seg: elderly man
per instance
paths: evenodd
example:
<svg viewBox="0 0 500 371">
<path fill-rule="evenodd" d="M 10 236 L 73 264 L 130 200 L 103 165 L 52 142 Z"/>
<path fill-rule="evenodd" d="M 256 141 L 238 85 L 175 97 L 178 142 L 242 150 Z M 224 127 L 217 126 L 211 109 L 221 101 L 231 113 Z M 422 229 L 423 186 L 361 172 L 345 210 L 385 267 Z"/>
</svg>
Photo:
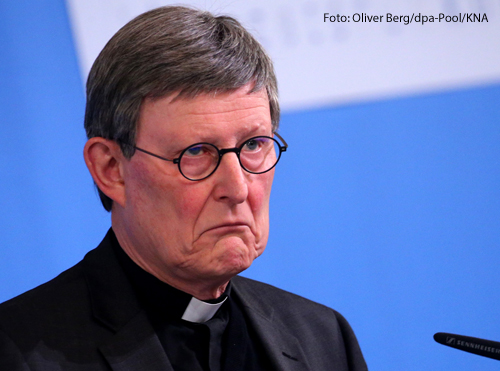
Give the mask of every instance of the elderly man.
<svg viewBox="0 0 500 371">
<path fill-rule="evenodd" d="M 78 264 L 47 283 L 0 306 L 0 370 L 164 370 L 365 370 L 366 366 L 353 332 L 341 315 L 329 308 L 267 285 L 237 276 L 263 252 L 268 238 L 268 208 L 274 169 L 288 144 L 276 132 L 279 119 L 276 81 L 271 61 L 257 41 L 234 19 L 182 7 L 163 7 L 141 15 L 122 28 L 109 42 L 96 60 L 88 78 L 85 126 L 89 138 L 84 150 L 85 161 L 97 187 L 104 207 L 111 212 L 112 227 L 102 242 Z"/>
</svg>

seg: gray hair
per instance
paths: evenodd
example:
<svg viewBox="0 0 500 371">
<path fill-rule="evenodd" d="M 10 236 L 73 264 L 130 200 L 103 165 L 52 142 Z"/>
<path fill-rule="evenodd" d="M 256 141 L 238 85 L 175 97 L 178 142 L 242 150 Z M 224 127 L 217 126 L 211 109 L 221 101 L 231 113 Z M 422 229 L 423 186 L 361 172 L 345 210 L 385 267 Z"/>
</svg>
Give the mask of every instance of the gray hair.
<svg viewBox="0 0 500 371">
<path fill-rule="evenodd" d="M 177 6 L 165 6 L 143 13 L 125 25 L 110 39 L 93 64 L 87 82 L 87 101 L 84 124 L 88 139 L 97 136 L 117 141 L 125 157 L 130 158 L 134 153 L 136 131 L 141 105 L 145 98 L 158 98 L 178 91 L 180 97 L 195 97 L 201 93 L 231 92 L 252 82 L 254 92 L 265 88 L 269 99 L 271 119 L 274 132 L 278 128 L 280 112 L 278 100 L 277 82 L 271 60 L 263 48 L 236 19 L 226 16 L 215 16 L 208 12 Z M 111 211 L 112 200 L 98 189 L 99 195 L 105 209 Z"/>
</svg>

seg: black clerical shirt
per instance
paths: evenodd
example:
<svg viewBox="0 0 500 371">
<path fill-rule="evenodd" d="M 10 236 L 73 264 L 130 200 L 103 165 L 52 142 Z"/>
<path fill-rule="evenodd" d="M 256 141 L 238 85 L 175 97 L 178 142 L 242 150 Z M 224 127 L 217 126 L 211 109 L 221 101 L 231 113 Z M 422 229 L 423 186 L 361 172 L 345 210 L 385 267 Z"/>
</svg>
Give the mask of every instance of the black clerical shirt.
<svg viewBox="0 0 500 371">
<path fill-rule="evenodd" d="M 184 320 L 192 301 L 198 301 L 192 296 L 165 283 L 148 273 L 134 263 L 120 247 L 115 236 L 113 246 L 118 259 L 136 294 L 141 305 L 145 310 L 175 371 L 230 371 L 239 370 L 246 371 L 269 370 L 273 368 L 268 364 L 268 359 L 263 348 L 248 324 L 238 300 L 231 295 L 231 286 L 230 282 L 222 296 L 207 303 L 220 305 L 215 314 L 210 318 L 195 322 L 188 316 L 188 320 Z"/>
</svg>

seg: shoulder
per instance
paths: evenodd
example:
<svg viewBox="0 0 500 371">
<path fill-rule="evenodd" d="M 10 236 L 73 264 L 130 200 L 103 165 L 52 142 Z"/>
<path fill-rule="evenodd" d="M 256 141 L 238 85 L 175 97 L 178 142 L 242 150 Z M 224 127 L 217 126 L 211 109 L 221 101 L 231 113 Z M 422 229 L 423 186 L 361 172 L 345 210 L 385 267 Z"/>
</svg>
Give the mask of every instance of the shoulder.
<svg viewBox="0 0 500 371">
<path fill-rule="evenodd" d="M 61 273 L 56 277 L 49 281 L 5 302 L 0 305 L 0 321 L 4 320 L 5 316 L 12 312 L 18 313 L 23 309 L 40 311 L 41 309 L 54 303 L 53 299 L 57 298 L 57 304 L 60 305 L 60 298 L 64 301 L 75 296 L 75 291 L 85 287 L 81 264 L 81 262 L 73 267 Z"/>
<path fill-rule="evenodd" d="M 75 314 L 81 312 L 86 306 L 88 299 L 87 290 L 81 264 L 80 263 L 62 273 L 55 278 L 37 287 L 1 304 L 0 305 L 0 329 L 12 334 L 28 334 L 37 332 L 37 328 L 46 327 L 56 320 L 62 322 L 66 319 L 70 320 L 71 313 Z"/>
<path fill-rule="evenodd" d="M 100 276 L 110 276 L 110 269 L 103 269 L 111 260 L 110 255 L 112 254 L 107 237 L 98 247 L 88 252 L 82 260 L 72 267 L 61 273 L 56 277 L 49 281 L 14 298 L 0 304 L 0 327 L 9 327 L 22 322 L 30 324 L 34 322 L 41 323 L 50 316 L 57 317 L 58 322 L 62 322 L 66 319 L 84 311 L 88 311 L 90 304 L 90 297 L 88 281 L 90 271 L 99 271 Z M 103 264 L 96 267 L 96 261 Z"/>
<path fill-rule="evenodd" d="M 298 323 L 307 322 L 309 326 L 313 323 L 323 324 L 328 323 L 334 327 L 348 325 L 342 314 L 331 308 L 303 297 L 268 284 L 243 277 L 238 276 L 233 279 L 233 285 L 238 296 L 240 296 L 245 304 L 262 311 L 272 311 L 274 315 L 280 317 L 285 321 Z"/>
<path fill-rule="evenodd" d="M 68 370 L 73 368 L 73 361 L 96 365 L 94 369 L 99 369 L 103 361 L 97 350 L 96 344 L 113 336 L 112 330 L 97 319 L 94 312 L 94 304 L 91 287 L 92 272 L 97 271 L 101 279 L 97 284 L 100 297 L 107 297 L 114 292 L 119 291 L 119 287 L 113 285 L 113 273 L 111 269 L 103 269 L 102 265 L 106 266 L 106 253 L 100 252 L 98 248 L 89 252 L 83 260 L 51 280 L 0 305 L 0 369 L 24 370 L 24 366 L 45 369 L 56 369 L 64 357 Z"/>
<path fill-rule="evenodd" d="M 0 330 L 9 335 L 13 340 L 21 342 L 29 338 L 33 339 L 52 338 L 58 336 L 64 339 L 63 333 L 70 335 L 77 333 L 79 328 L 90 329 L 88 324 L 92 322 L 92 304 L 89 280 L 89 272 L 97 271 L 102 283 L 109 281 L 112 270 L 108 267 L 110 259 L 108 255 L 112 254 L 105 239 L 98 247 L 90 251 L 79 263 L 63 272 L 53 279 L 12 299 L 0 304 Z M 97 265 L 96 261 L 102 264 Z"/>
<path fill-rule="evenodd" d="M 237 276 L 232 279 L 232 283 L 236 290 L 237 291 L 243 294 L 252 296 L 257 300 L 261 300 L 265 301 L 272 300 L 273 304 L 275 305 L 283 303 L 286 307 L 289 304 L 304 306 L 309 309 L 313 308 L 320 311 L 332 311 L 332 309 L 326 306 L 301 296 L 265 283 L 244 277 L 240 276 Z"/>
<path fill-rule="evenodd" d="M 315 369 L 329 369 L 329 363 L 339 362 L 346 365 L 348 370 L 366 370 L 366 365 L 354 332 L 345 318 L 337 311 L 324 305 L 270 285 L 243 277 L 237 276 L 232 281 L 235 293 L 245 309 L 245 313 L 263 318 L 276 329 L 282 330 L 299 340 L 306 354 L 310 355 L 309 361 L 319 366 Z"/>
<path fill-rule="evenodd" d="M 87 291 L 80 265 L 76 265 L 50 281 L 12 299 L 0 305 L 0 369 L 22 370 L 39 361 L 43 363 L 47 357 L 56 357 L 56 352 L 50 349 L 54 348 L 63 349 L 75 342 L 78 324 L 86 321 L 82 318 L 88 318 L 89 307 Z"/>
</svg>

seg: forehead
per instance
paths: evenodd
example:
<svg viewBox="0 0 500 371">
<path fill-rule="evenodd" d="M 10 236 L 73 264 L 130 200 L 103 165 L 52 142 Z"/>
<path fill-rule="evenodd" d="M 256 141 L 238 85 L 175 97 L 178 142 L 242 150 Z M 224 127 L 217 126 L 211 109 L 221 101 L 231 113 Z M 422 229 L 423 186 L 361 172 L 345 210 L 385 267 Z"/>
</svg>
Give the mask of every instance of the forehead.
<svg viewBox="0 0 500 371">
<path fill-rule="evenodd" d="M 207 135 L 211 132 L 215 133 L 220 132 L 225 133 L 237 130 L 251 130 L 262 128 L 270 131 L 271 123 L 269 100 L 265 89 L 250 93 L 251 86 L 246 86 L 232 92 L 216 93 L 206 93 L 200 94 L 193 98 L 184 97 L 174 94 L 155 99 L 146 99 L 142 105 L 138 128 L 138 136 L 154 136 L 164 134 L 168 134 L 171 139 L 175 140 L 182 139 L 175 137 L 199 133 Z"/>
</svg>

